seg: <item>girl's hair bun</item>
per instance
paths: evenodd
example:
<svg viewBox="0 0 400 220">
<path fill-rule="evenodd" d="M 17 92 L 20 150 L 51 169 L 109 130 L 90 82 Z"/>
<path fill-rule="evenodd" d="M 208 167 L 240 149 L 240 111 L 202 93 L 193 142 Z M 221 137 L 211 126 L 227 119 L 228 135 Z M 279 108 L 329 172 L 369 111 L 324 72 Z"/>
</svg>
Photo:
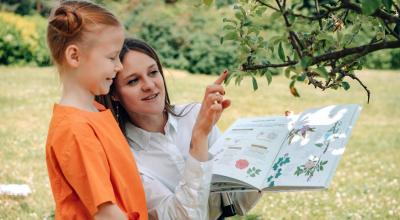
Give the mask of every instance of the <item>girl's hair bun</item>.
<svg viewBox="0 0 400 220">
<path fill-rule="evenodd" d="M 58 7 L 54 12 L 54 14 L 52 18 L 49 22 L 49 26 L 50 26 L 57 32 L 61 35 L 67 37 L 71 37 L 75 35 L 80 32 L 83 27 L 83 19 L 81 15 L 78 10 L 67 5 L 65 5 Z"/>
<path fill-rule="evenodd" d="M 53 9 L 49 18 L 47 29 L 47 41 L 53 61 L 55 61 L 57 65 L 62 65 L 65 59 L 64 54 L 65 50 L 71 43 L 82 42 L 86 42 L 88 38 L 83 36 L 87 33 L 97 31 L 97 28 L 89 28 L 92 27 L 102 27 L 99 25 L 117 26 L 122 27 L 117 18 L 110 12 L 106 9 L 92 2 L 84 0 L 60 0 L 60 4 Z"/>
</svg>

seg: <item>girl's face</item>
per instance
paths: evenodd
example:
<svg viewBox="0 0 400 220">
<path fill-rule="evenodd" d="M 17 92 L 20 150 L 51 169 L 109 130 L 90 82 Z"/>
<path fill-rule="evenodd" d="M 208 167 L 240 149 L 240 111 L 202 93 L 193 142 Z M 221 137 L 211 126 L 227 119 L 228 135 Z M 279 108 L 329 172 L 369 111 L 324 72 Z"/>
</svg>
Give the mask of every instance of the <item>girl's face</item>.
<svg viewBox="0 0 400 220">
<path fill-rule="evenodd" d="M 114 83 L 115 83 L 115 93 L 113 95 L 124 107 L 130 115 L 158 115 L 162 114 L 165 106 L 165 93 L 164 80 L 162 76 L 155 60 L 147 55 L 143 53 L 135 51 L 128 51 L 123 60 L 123 69 L 118 73 Z"/>
<path fill-rule="evenodd" d="M 119 59 L 119 54 L 123 44 L 124 38 L 124 33 L 122 27 L 107 26 L 100 31 L 87 34 L 88 39 L 91 39 L 83 49 L 77 77 L 79 83 L 95 95 L 100 95 L 107 94 L 117 72 L 122 70 L 122 65 Z"/>
</svg>

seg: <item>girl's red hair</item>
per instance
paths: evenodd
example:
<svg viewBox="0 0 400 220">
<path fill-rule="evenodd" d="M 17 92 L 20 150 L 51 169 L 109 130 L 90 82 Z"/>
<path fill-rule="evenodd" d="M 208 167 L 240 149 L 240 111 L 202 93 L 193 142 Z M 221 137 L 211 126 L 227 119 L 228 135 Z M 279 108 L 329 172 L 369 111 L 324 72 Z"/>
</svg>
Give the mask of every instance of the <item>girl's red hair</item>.
<svg viewBox="0 0 400 220">
<path fill-rule="evenodd" d="M 90 28 L 96 25 L 121 26 L 121 25 L 117 18 L 108 10 L 94 3 L 86 1 L 70 0 L 66 1 L 62 1 L 58 6 L 54 8 L 49 18 L 47 30 L 47 40 L 53 61 L 58 65 L 62 65 L 64 60 L 64 52 L 69 45 L 73 43 L 82 42 L 85 32 L 90 32 L 94 30 Z"/>
</svg>

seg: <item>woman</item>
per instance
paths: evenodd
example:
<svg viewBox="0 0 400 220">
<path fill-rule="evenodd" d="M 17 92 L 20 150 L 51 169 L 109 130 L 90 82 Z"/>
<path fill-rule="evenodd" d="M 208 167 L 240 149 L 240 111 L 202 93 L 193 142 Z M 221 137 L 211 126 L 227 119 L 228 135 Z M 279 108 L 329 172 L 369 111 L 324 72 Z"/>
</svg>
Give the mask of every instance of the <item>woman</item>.
<svg viewBox="0 0 400 220">
<path fill-rule="evenodd" d="M 136 159 L 145 190 L 150 219 L 218 219 L 223 215 L 222 210 L 221 197 L 232 199 L 234 208 L 238 214 L 243 214 L 249 210 L 261 196 L 259 192 L 236 193 L 214 193 L 209 195 L 212 170 L 212 163 L 211 156 L 203 154 L 202 157 L 196 157 L 191 148 L 191 142 L 207 135 L 205 153 L 221 134 L 215 125 L 221 114 L 213 116 L 210 130 L 198 129 L 211 118 L 206 110 L 213 104 L 220 104 L 218 108 L 225 109 L 230 105 L 230 101 L 223 98 L 225 91 L 221 84 L 227 75 L 226 71 L 217 79 L 216 83 L 207 87 L 202 104 L 193 104 L 178 106 L 171 105 L 160 61 L 155 51 L 145 42 L 134 39 L 126 39 L 120 55 L 124 68 L 117 75 L 114 81 L 109 94 L 105 97 L 100 97 L 99 101 L 113 110 L 121 128 L 128 140 Z"/>
</svg>

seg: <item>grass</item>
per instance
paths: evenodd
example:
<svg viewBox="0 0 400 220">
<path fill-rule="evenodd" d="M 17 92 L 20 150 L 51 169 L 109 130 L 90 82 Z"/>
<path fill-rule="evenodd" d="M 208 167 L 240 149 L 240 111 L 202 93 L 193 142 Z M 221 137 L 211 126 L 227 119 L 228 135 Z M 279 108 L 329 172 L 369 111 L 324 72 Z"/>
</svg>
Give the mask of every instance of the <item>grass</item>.
<svg viewBox="0 0 400 220">
<path fill-rule="evenodd" d="M 302 98 L 293 98 L 288 91 L 288 80 L 281 76 L 273 78 L 273 83 L 268 87 L 265 79 L 261 79 L 259 91 L 252 92 L 251 81 L 245 80 L 240 87 L 232 85 L 227 87 L 227 94 L 233 101 L 232 107 L 225 112 L 218 125 L 224 131 L 237 117 L 281 114 L 288 109 L 299 112 L 307 108 L 340 103 L 358 103 L 363 105 L 363 110 L 354 130 L 344 155 L 332 183 L 327 191 L 310 192 L 266 193 L 246 219 L 400 219 L 400 128 L 400 98 L 398 94 L 400 85 L 400 76 L 398 72 L 384 71 L 364 71 L 358 73 L 372 91 L 371 103 L 366 105 L 366 96 L 362 88 L 356 83 L 351 83 L 352 88 L 346 92 L 342 90 L 321 92 L 305 85 L 298 86 Z M 47 175 L 44 152 L 47 129 L 51 115 L 53 103 L 58 101 L 60 92 L 58 77 L 53 68 L 12 68 L 0 67 L 0 183 L 28 183 L 33 190 L 33 194 L 26 198 L 20 199 L 9 197 L 0 197 L 0 219 L 45 219 L 51 215 L 54 206 Z M 182 103 L 201 101 L 205 86 L 213 82 L 216 77 L 201 75 L 190 75 L 177 71 L 168 70 L 167 75 L 168 87 L 173 103 Z"/>
</svg>

